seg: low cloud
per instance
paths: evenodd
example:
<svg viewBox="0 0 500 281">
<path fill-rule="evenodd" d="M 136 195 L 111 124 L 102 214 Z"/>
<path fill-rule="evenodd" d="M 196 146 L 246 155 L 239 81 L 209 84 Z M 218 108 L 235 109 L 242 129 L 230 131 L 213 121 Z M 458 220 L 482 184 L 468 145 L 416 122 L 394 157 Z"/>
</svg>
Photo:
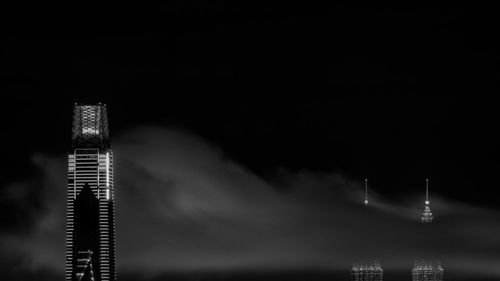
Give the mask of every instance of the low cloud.
<svg viewBox="0 0 500 281">
<path fill-rule="evenodd" d="M 265 180 L 224 156 L 223 151 L 190 134 L 156 127 L 142 127 L 127 132 L 114 138 L 117 242 L 118 271 L 139 274 L 159 274 L 170 271 L 211 270 L 281 270 L 296 269 L 347 270 L 355 259 L 377 258 L 382 262 L 384 269 L 409 270 L 415 258 L 432 257 L 441 259 L 447 271 L 500 276 L 499 259 L 500 212 L 433 197 L 432 209 L 436 217 L 435 223 L 428 225 L 419 224 L 419 217 L 423 208 L 420 197 L 404 204 L 391 202 L 371 189 L 372 197 L 368 208 L 361 206 L 362 184 L 334 172 L 328 173 L 303 170 L 297 174 L 280 169 L 272 181 Z M 21 234 L 6 230 L 0 233 L 0 242 L 4 255 L 20 258 L 19 268 L 46 269 L 62 273 L 64 269 L 66 180 L 66 160 L 64 156 L 58 157 L 41 154 L 33 156 L 33 161 L 42 171 L 35 181 L 19 181 L 3 189 L 2 200 L 9 200 L 26 207 L 34 218 Z M 26 203 L 30 198 L 30 189 L 37 189 L 39 208 L 32 208 Z"/>
</svg>

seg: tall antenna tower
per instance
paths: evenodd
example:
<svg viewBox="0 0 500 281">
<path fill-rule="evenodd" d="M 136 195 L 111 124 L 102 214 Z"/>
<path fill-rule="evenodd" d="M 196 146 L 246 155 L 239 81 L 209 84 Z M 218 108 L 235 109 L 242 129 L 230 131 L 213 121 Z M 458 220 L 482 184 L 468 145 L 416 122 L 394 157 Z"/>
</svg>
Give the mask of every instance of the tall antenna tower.
<svg viewBox="0 0 500 281">
<path fill-rule="evenodd" d="M 432 259 L 422 259 L 415 261 L 412 271 L 412 281 L 442 281 L 444 271 L 440 261 Z M 421 222 L 427 224 L 432 222 L 433 218 L 432 213 L 430 208 L 429 191 L 429 179 L 426 179 L 426 187 L 425 208 L 421 218 Z"/>
<path fill-rule="evenodd" d="M 423 214 L 422 212 L 421 222 L 424 223 L 428 223 L 432 222 L 433 218 L 433 216 L 430 208 L 429 191 L 428 185 L 429 183 L 429 179 L 426 179 L 426 191 L 425 208 Z"/>
<path fill-rule="evenodd" d="M 369 201 L 368 200 L 368 183 L 367 185 L 368 180 L 369 179 L 365 178 L 365 193 L 364 202 L 365 206 L 368 206 Z"/>
<path fill-rule="evenodd" d="M 379 261 L 377 260 L 363 260 L 365 261 L 360 261 L 353 263 L 353 266 L 351 270 L 351 281 L 383 281 L 383 270 Z M 366 177 L 364 180 L 364 200 L 363 202 L 365 207 L 367 207 L 369 202 L 368 199 L 368 180 Z M 365 209 L 369 212 L 371 210 Z"/>
</svg>

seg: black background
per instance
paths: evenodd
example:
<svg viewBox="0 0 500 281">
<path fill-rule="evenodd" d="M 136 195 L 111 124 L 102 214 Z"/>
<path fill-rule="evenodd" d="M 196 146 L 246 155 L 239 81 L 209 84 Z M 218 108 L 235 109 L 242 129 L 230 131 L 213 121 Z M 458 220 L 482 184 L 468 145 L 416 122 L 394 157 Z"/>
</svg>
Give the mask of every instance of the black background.
<svg viewBox="0 0 500 281">
<path fill-rule="evenodd" d="M 355 178 L 370 177 L 378 189 L 397 193 L 400 184 L 411 185 L 426 177 L 432 177 L 434 192 L 495 205 L 495 173 L 498 168 L 497 101 L 494 97 L 498 86 L 498 56 L 494 18 L 487 10 L 459 9 L 367 9 L 308 7 L 299 4 L 271 5 L 188 2 L 160 6 L 50 7 L 12 8 L 14 15 L 10 21 L 11 32 L 4 33 L 1 55 L 3 146 L 13 148 L 5 151 L 4 159 L 15 167 L 2 181 L 25 175 L 29 167 L 23 167 L 26 157 L 37 151 L 62 152 L 68 147 L 73 102 L 103 102 L 109 105 L 112 134 L 139 124 L 160 124 L 190 130 L 220 147 L 232 158 L 264 176 L 280 165 L 291 169 L 340 170 Z"/>
</svg>

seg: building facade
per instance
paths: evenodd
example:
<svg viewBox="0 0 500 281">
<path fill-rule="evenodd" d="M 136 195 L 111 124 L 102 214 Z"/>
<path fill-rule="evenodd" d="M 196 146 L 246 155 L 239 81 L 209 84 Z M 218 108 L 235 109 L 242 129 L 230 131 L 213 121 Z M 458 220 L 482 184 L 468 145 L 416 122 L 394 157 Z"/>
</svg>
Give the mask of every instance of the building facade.
<svg viewBox="0 0 500 281">
<path fill-rule="evenodd" d="M 414 266 L 412 270 L 412 281 L 443 281 L 443 275 L 444 271 L 439 261 L 431 260 L 418 260 L 420 261 L 415 261 Z"/>
<path fill-rule="evenodd" d="M 383 281 L 383 271 L 381 266 L 378 261 L 369 261 L 367 262 L 358 262 L 354 263 L 351 272 L 351 281 Z"/>
<path fill-rule="evenodd" d="M 79 281 L 85 279 L 100 281 L 116 280 L 114 214 L 113 162 L 113 154 L 111 149 L 109 136 L 106 105 L 79 105 L 75 104 L 73 120 L 72 143 L 68 157 L 67 215 L 66 256 L 66 281 Z"/>
</svg>

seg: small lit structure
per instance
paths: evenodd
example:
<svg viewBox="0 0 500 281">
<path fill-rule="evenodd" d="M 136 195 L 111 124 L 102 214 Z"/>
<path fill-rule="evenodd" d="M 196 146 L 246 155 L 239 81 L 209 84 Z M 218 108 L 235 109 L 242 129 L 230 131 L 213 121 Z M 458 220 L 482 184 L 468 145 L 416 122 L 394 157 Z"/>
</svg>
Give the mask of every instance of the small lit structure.
<svg viewBox="0 0 500 281">
<path fill-rule="evenodd" d="M 383 270 L 380 264 L 380 262 L 376 261 L 371 261 L 367 262 L 355 262 L 351 270 L 351 281 L 383 281 Z"/>
<path fill-rule="evenodd" d="M 419 260 L 414 262 L 414 266 L 412 270 L 412 281 L 443 281 L 443 276 L 444 270 L 441 265 L 440 261 Z"/>
</svg>

